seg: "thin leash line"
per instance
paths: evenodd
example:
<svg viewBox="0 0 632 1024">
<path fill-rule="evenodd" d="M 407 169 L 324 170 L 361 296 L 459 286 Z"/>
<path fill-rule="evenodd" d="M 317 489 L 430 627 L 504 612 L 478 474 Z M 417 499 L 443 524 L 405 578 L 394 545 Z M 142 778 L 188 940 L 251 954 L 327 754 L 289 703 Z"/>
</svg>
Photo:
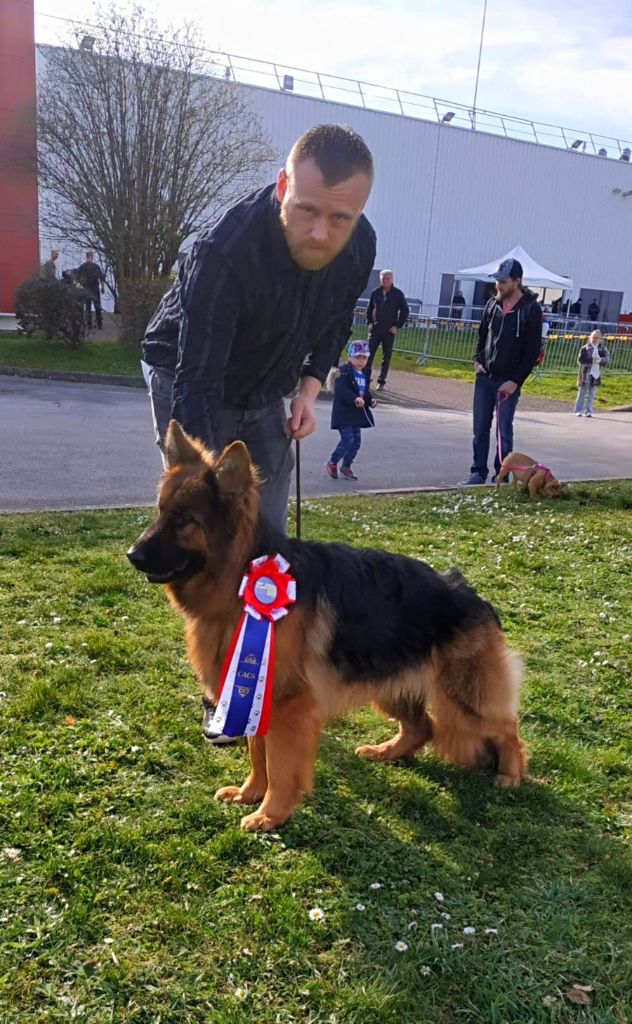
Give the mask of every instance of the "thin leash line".
<svg viewBox="0 0 632 1024">
<path fill-rule="evenodd" d="M 496 413 L 497 435 L 497 446 L 499 462 L 501 466 L 503 461 L 504 455 L 503 455 L 501 438 L 500 417 L 500 408 L 502 401 L 507 400 L 510 396 L 504 393 L 499 389 L 496 396 Z"/>
<path fill-rule="evenodd" d="M 301 540 L 301 471 L 300 448 L 300 439 L 295 439 L 295 451 L 296 495 L 296 539 Z"/>
</svg>

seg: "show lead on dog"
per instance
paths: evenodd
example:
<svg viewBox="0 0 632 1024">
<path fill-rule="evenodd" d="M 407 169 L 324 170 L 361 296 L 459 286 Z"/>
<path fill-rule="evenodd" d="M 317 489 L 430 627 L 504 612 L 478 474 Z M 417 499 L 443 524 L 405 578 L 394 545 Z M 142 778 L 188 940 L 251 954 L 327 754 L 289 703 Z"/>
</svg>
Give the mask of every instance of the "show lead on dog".
<svg viewBox="0 0 632 1024">
<path fill-rule="evenodd" d="M 306 438 L 315 428 L 314 403 L 329 370 L 350 335 L 356 300 L 365 287 L 375 260 L 376 240 L 372 226 L 362 214 L 373 184 L 373 157 L 360 135 L 341 125 L 319 125 L 307 131 L 294 145 L 276 182 L 242 199 L 203 231 L 180 269 L 179 279 L 163 298 L 146 331 L 143 352 L 149 367 L 149 389 L 157 440 L 162 449 L 170 417 L 216 451 L 235 438 L 246 442 L 263 479 L 263 508 L 270 522 L 285 531 L 292 466 L 291 438 Z M 283 400 L 301 382 L 287 419 Z"/>
<path fill-rule="evenodd" d="M 483 485 L 487 480 L 491 425 L 496 412 L 498 437 L 494 481 L 504 457 L 513 450 L 513 423 L 522 385 L 535 366 L 542 347 L 542 311 L 534 293 L 522 286 L 523 268 L 519 261 L 508 258 L 500 264 L 496 273 L 491 276 L 497 281 L 496 293 L 487 303 L 480 323 L 477 348 L 474 359 L 475 383 L 473 406 L 473 462 L 469 477 L 463 485 Z"/>
</svg>

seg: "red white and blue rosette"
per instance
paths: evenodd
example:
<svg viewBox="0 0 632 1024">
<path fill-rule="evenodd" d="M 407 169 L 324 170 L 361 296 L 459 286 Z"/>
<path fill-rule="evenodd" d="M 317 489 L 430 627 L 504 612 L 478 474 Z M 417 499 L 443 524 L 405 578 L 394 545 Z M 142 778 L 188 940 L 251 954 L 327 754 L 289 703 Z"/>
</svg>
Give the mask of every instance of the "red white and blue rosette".
<svg viewBox="0 0 632 1024">
<path fill-rule="evenodd" d="M 229 736 L 262 736 L 268 732 L 271 710 L 275 645 L 275 623 L 288 613 L 288 606 L 296 602 L 296 581 L 288 574 L 289 564 L 280 554 L 273 557 L 263 556 L 251 562 L 248 571 L 243 577 L 239 592 L 244 602 L 244 610 L 232 638 L 220 675 L 218 703 L 212 722 L 212 731 Z"/>
</svg>

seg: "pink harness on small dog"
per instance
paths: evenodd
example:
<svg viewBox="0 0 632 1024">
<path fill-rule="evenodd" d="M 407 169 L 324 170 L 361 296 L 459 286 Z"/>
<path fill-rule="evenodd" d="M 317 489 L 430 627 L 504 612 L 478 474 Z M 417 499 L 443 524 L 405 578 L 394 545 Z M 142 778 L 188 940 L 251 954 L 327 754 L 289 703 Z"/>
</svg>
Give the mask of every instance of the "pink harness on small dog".
<svg viewBox="0 0 632 1024">
<path fill-rule="evenodd" d="M 516 466 L 508 467 L 508 472 L 517 471 L 524 471 L 531 470 L 531 476 L 535 475 L 535 473 L 543 470 L 545 471 L 544 486 L 552 479 L 554 479 L 552 472 L 549 468 L 539 463 L 537 463 L 531 466 Z"/>
</svg>

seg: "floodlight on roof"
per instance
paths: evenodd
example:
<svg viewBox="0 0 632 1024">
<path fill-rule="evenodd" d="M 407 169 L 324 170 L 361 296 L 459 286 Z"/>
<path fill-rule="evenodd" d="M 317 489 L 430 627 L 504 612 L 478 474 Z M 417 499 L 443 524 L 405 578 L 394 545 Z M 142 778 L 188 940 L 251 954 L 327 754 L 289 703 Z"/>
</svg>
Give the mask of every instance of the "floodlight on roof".
<svg viewBox="0 0 632 1024">
<path fill-rule="evenodd" d="M 96 40 L 95 37 L 88 35 L 84 35 L 81 40 L 79 44 L 79 49 L 89 52 L 93 52 L 94 45 Z"/>
<path fill-rule="evenodd" d="M 607 157 L 607 152 L 606 148 L 601 147 L 598 151 L 598 156 L 601 157 Z"/>
<path fill-rule="evenodd" d="M 453 119 L 455 115 L 455 111 L 448 111 L 443 115 L 441 119 L 442 123 L 449 123 Z"/>
<path fill-rule="evenodd" d="M 293 91 L 294 87 L 294 78 L 292 75 L 284 74 L 283 80 L 282 89 L 286 91 Z"/>
<path fill-rule="evenodd" d="M 622 151 L 619 159 L 630 163 L 631 152 L 630 148 L 626 147 Z"/>
<path fill-rule="evenodd" d="M 578 150 L 582 145 L 583 143 L 585 146 L 584 140 L 580 139 L 576 139 L 571 145 L 570 148 L 572 150 Z"/>
</svg>

